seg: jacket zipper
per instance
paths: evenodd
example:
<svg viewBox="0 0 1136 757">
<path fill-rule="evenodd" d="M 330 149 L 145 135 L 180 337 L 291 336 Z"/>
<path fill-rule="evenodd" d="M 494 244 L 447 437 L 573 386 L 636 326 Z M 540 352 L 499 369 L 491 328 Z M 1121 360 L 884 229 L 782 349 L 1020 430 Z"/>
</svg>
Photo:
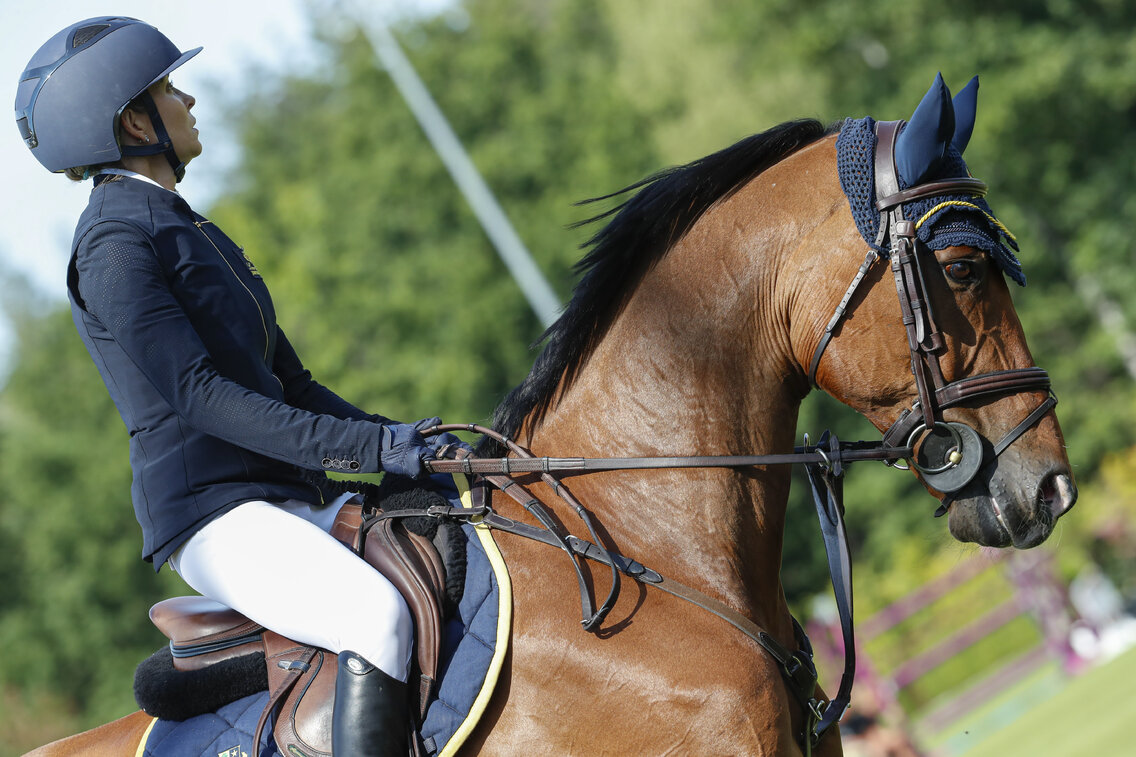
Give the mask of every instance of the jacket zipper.
<svg viewBox="0 0 1136 757">
<path fill-rule="evenodd" d="M 255 296 L 248 287 L 241 279 L 224 254 L 205 230 L 202 222 L 194 220 L 193 223 L 211 244 L 237 281 L 245 290 L 253 301 L 259 313 L 263 332 L 265 337 L 263 358 L 267 363 L 268 357 L 268 347 L 270 341 L 266 322 L 263 311 L 258 301 Z M 205 221 L 204 223 L 213 223 L 210 221 Z"/>
</svg>

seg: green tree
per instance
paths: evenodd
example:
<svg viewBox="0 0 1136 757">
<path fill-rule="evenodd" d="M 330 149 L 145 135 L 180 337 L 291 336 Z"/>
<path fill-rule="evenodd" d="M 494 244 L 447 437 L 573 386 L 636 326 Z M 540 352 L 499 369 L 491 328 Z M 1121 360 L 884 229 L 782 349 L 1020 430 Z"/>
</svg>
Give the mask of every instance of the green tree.
<svg viewBox="0 0 1136 757">
<path fill-rule="evenodd" d="M 68 311 L 15 314 L 19 338 L 13 371 L 0 397 L 0 571 L 0 642 L 14 651 L 0 675 L 0 684 L 13 685 L 27 691 L 60 691 L 89 710 L 89 718 L 116 718 L 130 709 L 132 667 L 161 644 L 161 635 L 145 621 L 149 605 L 174 591 L 185 591 L 168 570 L 159 578 L 140 558 L 139 536 L 130 504 L 130 478 L 126 434 L 94 367 L 75 334 Z"/>
</svg>

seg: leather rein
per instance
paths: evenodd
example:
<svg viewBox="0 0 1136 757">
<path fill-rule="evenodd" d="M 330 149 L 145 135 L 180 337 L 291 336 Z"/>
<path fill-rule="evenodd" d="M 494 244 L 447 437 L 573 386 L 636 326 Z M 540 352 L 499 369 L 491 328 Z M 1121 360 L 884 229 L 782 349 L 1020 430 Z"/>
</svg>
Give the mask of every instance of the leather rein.
<svg viewBox="0 0 1136 757">
<path fill-rule="evenodd" d="M 501 516 L 490 509 L 483 485 L 476 489 L 481 496 L 473 509 L 438 507 L 422 511 L 400 511 L 396 516 L 425 515 L 461 518 L 558 547 L 571 559 L 579 586 L 584 629 L 596 631 L 619 597 L 621 574 L 679 597 L 725 620 L 768 652 L 778 664 L 789 690 L 805 710 L 806 726 L 799 739 L 806 756 L 849 707 L 855 670 L 851 563 L 843 517 L 843 473 L 849 462 L 908 460 L 928 485 L 948 495 L 936 516 L 946 513 L 952 495 L 974 479 L 987 460 L 991 461 L 1057 405 L 1046 371 L 1036 367 L 992 372 L 945 382 L 938 359 L 945 343 L 934 317 L 918 252 L 915 224 L 904 217 L 904 203 L 939 195 L 986 195 L 986 184 L 974 178 L 949 179 L 900 190 L 893 149 L 903 121 L 878 122 L 875 170 L 877 205 L 881 218 L 878 246 L 890 239 L 890 262 L 906 331 L 918 400 L 897 419 L 878 442 L 843 442 L 826 432 L 815 446 L 806 441 L 792 453 L 729 456 L 574 458 L 538 457 L 498 432 L 475 424 L 444 424 L 425 430 L 425 434 L 464 430 L 488 436 L 506 447 L 514 457 L 476 458 L 458 446 L 443 447 L 439 459 L 424 462 L 430 473 L 465 473 L 508 494 L 543 526 L 537 527 Z M 842 633 L 846 661 L 837 695 L 827 702 L 816 697 L 817 676 L 810 643 L 797 621 L 793 619 L 799 650 L 792 652 L 747 617 L 715 599 L 613 551 L 601 541 L 588 511 L 553 474 L 684 468 L 727 468 L 785 464 L 804 464 L 821 527 Z M 990 444 L 968 425 L 943 420 L 941 411 L 977 397 L 1045 390 L 1049 397 L 996 443 Z M 512 477 L 535 473 L 575 510 L 588 529 L 591 541 L 574 536 Z M 808 376 L 813 387 L 822 356 L 834 336 L 858 287 L 880 255 L 871 249 L 827 325 L 811 361 Z M 597 609 L 581 564 L 584 559 L 599 561 L 611 569 L 611 589 Z"/>
</svg>

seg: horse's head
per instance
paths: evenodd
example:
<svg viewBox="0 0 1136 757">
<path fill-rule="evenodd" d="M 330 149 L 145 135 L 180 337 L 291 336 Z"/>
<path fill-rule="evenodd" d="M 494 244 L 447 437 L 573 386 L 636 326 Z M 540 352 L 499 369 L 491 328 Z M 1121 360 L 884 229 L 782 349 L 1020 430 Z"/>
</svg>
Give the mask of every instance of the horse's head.
<svg viewBox="0 0 1136 757">
<path fill-rule="evenodd" d="M 817 333 L 802 337 L 802 361 L 816 384 L 861 413 L 884 432 L 888 444 L 914 447 L 913 465 L 926 486 L 942 496 L 951 531 L 958 539 L 993 546 L 1035 547 L 1051 533 L 1056 520 L 1074 505 L 1076 493 L 1045 372 L 1035 368 L 1004 277 L 1025 284 L 1018 262 L 1006 245 L 1014 241 L 981 198 L 986 187 L 969 176 L 961 157 L 973 125 L 977 79 L 953 100 L 939 78 L 906 126 L 849 120 L 837 142 L 841 179 L 859 234 L 848 224 L 840 249 L 875 247 L 880 257 L 869 255 L 853 285 L 846 288 L 860 256 L 826 265 L 824 295 L 796 299 L 810 310 L 805 320 Z"/>
</svg>

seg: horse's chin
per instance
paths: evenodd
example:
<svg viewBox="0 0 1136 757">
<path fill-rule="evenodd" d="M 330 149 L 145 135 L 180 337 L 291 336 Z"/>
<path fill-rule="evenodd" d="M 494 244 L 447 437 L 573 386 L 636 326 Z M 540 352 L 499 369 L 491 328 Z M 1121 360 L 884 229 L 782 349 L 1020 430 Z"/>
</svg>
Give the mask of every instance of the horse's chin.
<svg viewBox="0 0 1136 757">
<path fill-rule="evenodd" d="M 1070 475 L 1060 471 L 1050 471 L 1034 480 L 1037 484 L 1010 486 L 1001 481 L 996 474 L 983 483 L 977 480 L 958 492 L 952 499 L 949 512 L 949 530 L 957 540 L 992 547 L 1014 547 L 1020 549 L 1032 548 L 1044 542 L 1052 532 L 1057 520 L 1073 506 L 1077 497 L 1077 490 Z"/>
</svg>

